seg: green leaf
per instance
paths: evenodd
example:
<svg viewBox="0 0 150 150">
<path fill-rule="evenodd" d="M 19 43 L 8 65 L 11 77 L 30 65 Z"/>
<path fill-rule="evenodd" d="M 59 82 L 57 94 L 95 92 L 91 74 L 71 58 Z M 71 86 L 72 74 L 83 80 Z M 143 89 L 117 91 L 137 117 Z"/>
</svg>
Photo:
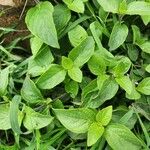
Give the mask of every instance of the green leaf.
<svg viewBox="0 0 150 150">
<path fill-rule="evenodd" d="M 150 73 L 150 64 L 146 66 L 145 70 Z"/>
<path fill-rule="evenodd" d="M 133 37 L 133 43 L 135 44 L 136 43 L 140 43 L 141 39 L 141 35 L 140 30 L 136 25 L 132 25 Z"/>
<path fill-rule="evenodd" d="M 35 57 L 31 57 L 29 61 L 28 68 L 28 73 L 33 77 L 39 76 L 40 75 L 46 71 L 49 67 L 52 62 L 53 62 L 54 58 L 51 52 L 49 47 L 44 45 L 40 50 L 36 56 Z"/>
<path fill-rule="evenodd" d="M 55 64 L 52 64 L 46 72 L 40 76 L 36 83 L 39 88 L 44 89 L 50 89 L 54 87 L 62 82 L 63 82 L 63 79 L 64 81 L 66 75 L 66 71 L 60 66 Z"/>
<path fill-rule="evenodd" d="M 120 86 L 121 87 L 130 95 L 132 91 L 133 85 L 132 87 L 132 82 L 129 77 L 130 76 L 121 76 L 123 77 L 119 77 L 115 78 L 116 81 Z"/>
<path fill-rule="evenodd" d="M 70 93 L 72 98 L 76 98 L 75 97 L 78 93 L 79 87 L 78 83 L 74 81 L 70 81 L 65 84 L 65 89 L 67 93 Z"/>
<path fill-rule="evenodd" d="M 145 26 L 148 25 L 149 21 L 150 23 L 150 15 L 145 15 L 140 17 L 142 18 L 142 19 L 145 25 Z"/>
<path fill-rule="evenodd" d="M 97 1 L 103 8 L 106 12 L 118 13 L 119 5 L 122 0 L 106 0 L 108 1 L 104 0 L 97 0 Z"/>
<path fill-rule="evenodd" d="M 114 26 L 111 33 L 108 45 L 109 45 L 111 51 L 115 50 L 116 49 L 123 44 L 127 37 L 128 33 L 128 27 L 124 24 L 120 24 L 118 21 Z"/>
<path fill-rule="evenodd" d="M 53 47 L 58 48 L 59 48 L 58 39 L 57 40 L 57 35 L 53 19 L 53 13 L 54 9 L 51 3 L 47 1 L 48 2 L 40 2 L 39 4 L 32 8 L 28 11 L 26 16 L 25 21 L 29 30 L 30 30 L 32 34 L 38 37 L 45 43 Z"/>
<path fill-rule="evenodd" d="M 137 150 L 141 149 L 142 145 L 140 140 L 126 127 L 124 125 L 118 124 L 111 124 L 110 126 L 109 124 L 105 131 L 104 135 L 108 143 L 111 147 L 111 148 L 115 150 L 119 150 L 123 148 L 125 150 L 130 150 L 128 149 Z"/>
<path fill-rule="evenodd" d="M 101 136 L 102 136 L 104 132 L 104 127 L 99 123 L 95 122 L 91 124 L 88 130 L 87 145 L 88 146 L 90 146 L 96 143 Z"/>
<path fill-rule="evenodd" d="M 71 43 L 73 47 L 76 47 L 81 44 L 81 42 L 85 40 L 88 36 L 87 32 L 85 30 L 82 26 L 78 25 L 75 27 L 75 28 L 68 32 L 68 36 Z"/>
<path fill-rule="evenodd" d="M 23 84 L 23 86 L 21 90 L 21 95 L 24 100 L 29 103 L 38 103 L 43 101 L 44 99 L 40 91 L 36 86 L 34 82 L 27 76 L 24 81 Z"/>
<path fill-rule="evenodd" d="M 11 128 L 10 119 L 10 108 L 9 104 L 0 104 L 0 130 L 7 130 Z"/>
<path fill-rule="evenodd" d="M 107 82 L 104 82 L 103 87 L 102 86 L 101 91 L 98 91 L 98 89 L 96 85 L 93 89 L 94 83 L 93 86 L 90 88 L 87 89 L 92 89 L 90 92 L 88 91 L 87 90 L 88 94 L 86 92 L 86 96 L 82 97 L 83 105 L 87 107 L 93 108 L 97 108 L 102 105 L 102 104 L 108 100 L 109 100 L 114 97 L 117 92 L 119 87 L 118 86 L 117 82 L 114 79 L 110 78 L 105 81 Z"/>
<path fill-rule="evenodd" d="M 104 126 L 108 125 L 108 124 L 110 121 L 112 117 L 112 106 L 107 106 L 109 107 L 104 108 L 98 112 L 96 116 L 96 120 L 102 124 Z"/>
<path fill-rule="evenodd" d="M 96 51 L 93 55 L 88 62 L 88 66 L 90 70 L 93 74 L 98 75 L 104 74 L 106 70 L 106 66 L 105 62 L 104 57 L 100 55 L 101 54 Z"/>
<path fill-rule="evenodd" d="M 85 97 L 90 93 L 98 90 L 97 85 L 97 80 L 92 80 L 88 85 L 83 88 L 82 93 L 82 99 L 83 101 Z"/>
<path fill-rule="evenodd" d="M 79 68 L 74 66 L 73 68 L 68 70 L 68 73 L 69 77 L 75 81 L 80 83 L 81 81 L 82 83 L 82 76 L 83 78 L 82 72 Z"/>
<path fill-rule="evenodd" d="M 71 61 L 73 61 L 75 66 L 79 67 L 85 64 L 90 58 L 93 54 L 94 53 L 95 45 L 94 39 L 92 37 L 88 37 L 88 38 L 81 42 L 82 43 L 73 49 L 71 51 L 69 54 L 69 58 L 73 60 Z"/>
<path fill-rule="evenodd" d="M 148 78 L 144 78 L 139 84 L 137 88 L 138 91 L 146 95 L 150 95 L 150 77 L 146 77 Z"/>
<path fill-rule="evenodd" d="M 136 100 L 141 98 L 141 94 L 137 91 L 134 84 L 132 82 L 133 86 L 132 84 L 132 90 L 130 94 L 126 93 L 126 98 Z"/>
<path fill-rule="evenodd" d="M 130 15 L 149 15 L 150 13 L 150 3 L 149 2 L 139 1 L 134 1 L 130 3 L 129 3 L 127 8 L 127 12 L 126 13 Z"/>
<path fill-rule="evenodd" d="M 10 104 L 10 121 L 11 127 L 14 132 L 18 134 L 20 134 L 23 132 L 20 130 L 20 126 L 23 118 L 23 114 L 19 111 L 19 104 L 21 101 L 21 96 L 15 95 L 17 96 L 13 96 L 15 97 L 13 98 L 11 103 Z"/>
<path fill-rule="evenodd" d="M 126 73 L 127 73 L 131 66 L 131 62 L 129 58 L 124 56 L 118 56 L 116 57 L 117 63 L 112 69 L 112 72 L 116 78 L 117 77 L 122 76 Z"/>
<path fill-rule="evenodd" d="M 97 79 L 97 85 L 99 90 L 101 90 L 103 86 L 103 85 L 105 82 L 109 77 L 109 76 L 105 74 L 102 74 L 98 76 Z"/>
<path fill-rule="evenodd" d="M 143 52 L 150 54 L 150 41 L 145 41 L 147 42 L 142 43 L 144 44 L 138 45 L 141 49 Z"/>
<path fill-rule="evenodd" d="M 33 57 L 35 57 L 39 51 L 43 44 L 42 40 L 39 38 L 35 36 L 36 37 L 31 38 L 30 41 L 31 50 L 33 55 Z"/>
<path fill-rule="evenodd" d="M 138 59 L 139 53 L 138 48 L 136 48 L 136 46 L 132 44 L 128 44 L 127 47 L 128 51 L 128 55 L 129 57 L 132 61 L 136 61 Z"/>
<path fill-rule="evenodd" d="M 89 125 L 90 127 L 91 123 L 93 123 L 95 119 L 95 115 L 96 115 L 94 111 L 90 109 L 86 108 L 80 108 L 76 109 L 54 109 L 54 111 L 58 119 L 62 124 L 66 128 L 71 131 L 77 133 L 84 133 L 88 131 Z"/>
<path fill-rule="evenodd" d="M 9 72 L 9 68 L 8 67 L 0 71 L 0 97 L 4 96 L 6 94 L 7 90 L 8 82 Z"/>
<path fill-rule="evenodd" d="M 71 59 L 64 56 L 62 56 L 62 65 L 64 69 L 68 70 L 73 68 L 73 63 Z"/>
<path fill-rule="evenodd" d="M 26 106 L 25 111 L 26 114 L 24 119 L 23 122 L 24 126 L 30 131 L 34 130 L 35 129 L 40 129 L 47 126 L 52 122 L 53 118 L 52 116 L 48 115 L 44 115 L 34 111 L 34 110 L 29 107 Z"/>
<path fill-rule="evenodd" d="M 55 22 L 56 29 L 58 33 L 58 35 L 62 32 L 67 25 L 69 21 L 71 18 L 71 13 L 69 9 L 64 5 L 63 4 L 59 4 L 55 6 L 54 9 L 53 18 L 54 16 L 54 24 Z"/>
<path fill-rule="evenodd" d="M 119 5 L 118 13 L 119 12 L 121 14 L 125 14 L 127 10 L 127 1 L 126 0 L 122 0 L 122 1 Z"/>
<path fill-rule="evenodd" d="M 84 11 L 84 4 L 82 0 L 63 0 L 63 2 L 67 5 L 69 9 L 78 13 L 83 13 Z"/>
</svg>

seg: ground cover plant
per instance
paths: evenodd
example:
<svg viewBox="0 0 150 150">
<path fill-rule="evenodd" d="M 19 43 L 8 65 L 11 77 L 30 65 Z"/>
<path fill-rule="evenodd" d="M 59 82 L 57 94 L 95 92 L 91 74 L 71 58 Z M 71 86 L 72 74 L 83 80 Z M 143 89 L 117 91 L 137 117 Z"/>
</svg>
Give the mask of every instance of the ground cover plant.
<svg viewBox="0 0 150 150">
<path fill-rule="evenodd" d="M 20 33 L 21 31 L 14 26 L 8 27 L 1 25 L 0 30 L 0 69 L 0 150 L 113 150 L 148 150 L 150 146 L 150 45 L 150 0 L 66 0 L 58 1 L 51 0 L 49 1 L 36 1 L 36 4 L 26 10 L 24 6 L 25 22 L 29 33 L 21 35 L 17 38 L 10 33 Z M 9 35 L 13 36 L 9 42 L 5 43 L 6 39 Z M 28 45 L 22 44 L 24 41 L 28 41 Z"/>
</svg>

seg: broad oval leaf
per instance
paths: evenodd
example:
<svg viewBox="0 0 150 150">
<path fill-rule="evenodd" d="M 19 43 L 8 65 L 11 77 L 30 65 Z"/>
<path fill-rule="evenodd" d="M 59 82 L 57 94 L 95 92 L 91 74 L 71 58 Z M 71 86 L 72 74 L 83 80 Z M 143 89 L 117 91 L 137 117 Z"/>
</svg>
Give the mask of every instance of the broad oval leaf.
<svg viewBox="0 0 150 150">
<path fill-rule="evenodd" d="M 32 34 L 38 37 L 45 43 L 53 47 L 58 48 L 59 48 L 58 40 L 57 37 L 57 33 L 55 27 L 55 25 L 53 19 L 53 13 L 54 9 L 51 3 L 47 1 L 48 2 L 40 2 L 39 4 L 32 8 L 28 11 L 26 16 L 25 21 L 29 30 L 30 30 Z"/>
<path fill-rule="evenodd" d="M 80 108 L 78 109 L 54 109 L 54 111 L 58 119 L 62 124 L 64 126 L 69 130 L 76 133 L 83 133 L 87 132 L 89 127 L 91 124 L 91 123 L 95 121 L 95 115 L 96 115 L 94 111 L 90 109 L 86 108 Z"/>
<path fill-rule="evenodd" d="M 34 130 L 35 129 L 40 129 L 47 126 L 48 125 L 52 122 L 53 118 L 53 117 L 49 115 L 45 115 L 38 113 L 40 112 L 36 112 L 31 108 L 26 106 L 25 109 L 25 113 L 26 113 L 25 117 L 23 121 L 24 126 L 30 131 Z"/>
<path fill-rule="evenodd" d="M 79 45 L 73 49 L 71 51 L 69 54 L 69 58 L 73 60 L 74 64 L 74 65 L 79 67 L 86 63 L 90 58 L 93 54 L 94 53 L 95 45 L 94 39 L 90 36 L 88 37 L 83 41 L 82 41 L 80 45 Z"/>
<path fill-rule="evenodd" d="M 137 88 L 138 91 L 146 95 L 150 95 L 150 77 L 146 77 L 148 78 L 144 78 L 139 84 Z"/>
<path fill-rule="evenodd" d="M 102 136 L 104 132 L 104 128 L 100 123 L 96 122 L 95 122 L 91 124 L 88 130 L 87 145 L 88 146 L 90 146 L 96 143 L 101 136 Z"/>
<path fill-rule="evenodd" d="M 104 135 L 108 143 L 111 147 L 112 149 L 117 150 L 121 150 L 123 147 L 123 150 L 127 150 L 131 149 L 133 150 L 137 150 L 141 149 L 142 145 L 141 141 L 125 126 L 120 124 L 111 124 L 110 126 L 109 124 L 105 131 Z"/>
<path fill-rule="evenodd" d="M 60 66 L 55 64 L 51 64 L 53 65 L 50 65 L 50 67 L 45 73 L 40 76 L 36 83 L 39 88 L 44 89 L 50 89 L 54 87 L 60 83 L 64 80 L 66 75 L 66 71 Z"/>
<path fill-rule="evenodd" d="M 112 33 L 111 33 L 108 45 L 109 45 L 111 51 L 116 49 L 123 44 L 127 37 L 128 33 L 128 27 L 124 24 L 120 24 L 118 21 L 114 26 L 112 30 Z"/>
<path fill-rule="evenodd" d="M 21 95 L 23 99 L 29 103 L 37 103 L 43 101 L 41 100 L 45 100 L 44 99 L 40 91 L 36 86 L 34 82 L 27 76 L 23 83 L 23 86 L 21 90 Z"/>
</svg>

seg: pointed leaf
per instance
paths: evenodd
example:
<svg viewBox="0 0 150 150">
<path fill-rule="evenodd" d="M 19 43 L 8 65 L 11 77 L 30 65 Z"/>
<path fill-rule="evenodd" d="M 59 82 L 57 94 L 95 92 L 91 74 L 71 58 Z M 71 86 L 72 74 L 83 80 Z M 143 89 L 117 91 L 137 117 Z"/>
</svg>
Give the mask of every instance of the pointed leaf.
<svg viewBox="0 0 150 150">
<path fill-rule="evenodd" d="M 58 48 L 59 48 L 58 39 L 57 40 L 57 35 L 53 19 L 53 13 L 54 9 L 51 3 L 47 1 L 45 2 L 41 2 L 37 5 L 29 10 L 27 13 L 25 20 L 28 28 L 31 32 L 34 35 L 38 37 L 45 43 L 53 47 Z"/>
</svg>

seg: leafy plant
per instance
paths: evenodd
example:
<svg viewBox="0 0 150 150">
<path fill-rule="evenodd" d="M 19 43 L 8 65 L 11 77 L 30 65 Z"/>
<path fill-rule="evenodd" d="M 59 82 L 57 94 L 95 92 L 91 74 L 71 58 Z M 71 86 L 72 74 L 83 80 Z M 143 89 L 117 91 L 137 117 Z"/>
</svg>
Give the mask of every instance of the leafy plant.
<svg viewBox="0 0 150 150">
<path fill-rule="evenodd" d="M 8 46 L 3 43 L 5 35 L 11 32 L 18 32 L 12 28 L 1 28 L 0 57 L 1 62 L 0 81 L 0 149 L 8 149 L 17 150 L 21 149 L 28 150 L 49 150 L 79 150 L 83 149 L 92 150 L 101 150 L 105 149 L 122 150 L 138 150 L 142 149 L 148 150 L 150 146 L 150 78 L 150 42 L 149 38 L 150 32 L 149 28 L 150 18 L 150 0 L 140 0 L 136 1 L 132 0 L 83 0 L 43 1 L 41 0 L 26 12 L 25 22 L 31 35 L 19 39 L 15 39 Z M 27 49 L 18 42 L 27 40 L 30 45 Z"/>
</svg>

